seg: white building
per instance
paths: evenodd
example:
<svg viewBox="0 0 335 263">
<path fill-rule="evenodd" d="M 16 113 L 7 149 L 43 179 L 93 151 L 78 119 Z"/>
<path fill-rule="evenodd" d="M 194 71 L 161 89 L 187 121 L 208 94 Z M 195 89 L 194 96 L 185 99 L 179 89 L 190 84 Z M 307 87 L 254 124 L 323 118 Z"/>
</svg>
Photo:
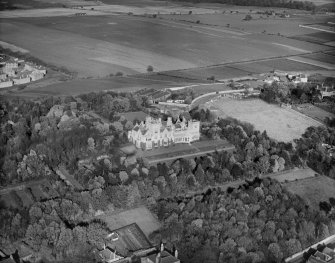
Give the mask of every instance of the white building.
<svg viewBox="0 0 335 263">
<path fill-rule="evenodd" d="M 143 120 L 140 124 L 136 124 L 132 130 L 128 132 L 128 138 L 130 142 L 134 143 L 137 148 L 141 148 L 144 150 L 148 150 L 164 146 L 166 147 L 173 144 L 182 143 L 190 143 L 200 139 L 200 122 L 191 120 L 187 122 L 185 118 L 181 121 L 178 117 L 178 119 L 174 124 L 170 116 L 167 121 L 163 121 L 159 118 L 160 119 L 154 119 L 150 117 L 147 117 L 144 123 Z"/>
<path fill-rule="evenodd" d="M 13 79 L 14 85 L 17 85 L 29 83 L 31 80 L 29 76 L 27 77 L 22 77 Z"/>
<path fill-rule="evenodd" d="M 13 86 L 13 81 L 3 81 L 5 82 L 0 82 L 0 88 L 4 88 Z"/>
</svg>

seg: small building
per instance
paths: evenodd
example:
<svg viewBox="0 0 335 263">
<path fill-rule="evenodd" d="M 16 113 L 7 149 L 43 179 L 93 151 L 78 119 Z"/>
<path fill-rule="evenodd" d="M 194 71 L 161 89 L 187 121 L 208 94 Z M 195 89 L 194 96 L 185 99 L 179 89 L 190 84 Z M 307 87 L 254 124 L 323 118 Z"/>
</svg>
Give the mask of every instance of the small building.
<svg viewBox="0 0 335 263">
<path fill-rule="evenodd" d="M 24 76 L 26 77 L 14 78 L 13 81 L 14 85 L 19 85 L 29 83 L 31 80 L 29 76 Z"/>
<path fill-rule="evenodd" d="M 4 82 L 0 82 L 0 88 L 5 88 L 13 86 L 13 81 L 2 81 Z"/>
<path fill-rule="evenodd" d="M 31 81 L 36 81 L 41 79 L 44 78 L 45 73 L 44 75 L 41 71 L 33 71 L 30 75 Z"/>
<path fill-rule="evenodd" d="M 98 254 L 102 261 L 108 263 L 115 262 L 123 258 L 122 256 L 118 255 L 116 251 L 108 246 L 104 245 L 103 249 L 99 251 L 99 253 Z"/>
<path fill-rule="evenodd" d="M 300 74 L 296 75 L 288 74 L 286 76 L 289 81 L 295 83 L 295 84 L 302 83 L 306 83 L 308 82 L 308 78 L 306 74 Z"/>
<path fill-rule="evenodd" d="M 280 82 L 280 78 L 277 76 L 269 76 L 265 79 L 264 80 L 265 83 L 270 85 L 275 82 Z"/>
<path fill-rule="evenodd" d="M 3 81 L 7 79 L 8 75 L 4 73 L 3 73 L 1 74 L 0 75 L 0 80 Z"/>
</svg>

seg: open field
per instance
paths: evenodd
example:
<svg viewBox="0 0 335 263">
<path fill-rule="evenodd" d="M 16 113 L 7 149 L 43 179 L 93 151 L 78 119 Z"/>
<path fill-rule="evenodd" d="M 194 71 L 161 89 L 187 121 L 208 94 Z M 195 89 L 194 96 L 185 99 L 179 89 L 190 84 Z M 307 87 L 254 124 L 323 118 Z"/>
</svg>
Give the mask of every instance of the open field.
<svg viewBox="0 0 335 263">
<path fill-rule="evenodd" d="M 177 77 L 182 78 L 193 80 L 208 80 L 206 79 L 212 76 L 215 76 L 215 79 L 219 79 L 217 80 L 223 79 L 240 77 L 248 75 L 250 73 L 245 71 L 227 66 L 213 66 L 215 67 L 196 68 L 192 69 L 180 70 L 169 71 L 161 73 L 162 74 L 169 76 Z"/>
<path fill-rule="evenodd" d="M 319 174 L 319 176 L 308 178 L 301 180 L 294 181 L 283 184 L 289 191 L 300 196 L 302 198 L 313 208 L 317 210 L 319 209 L 319 202 L 324 201 L 329 201 L 329 197 L 335 197 L 335 191 L 334 193 L 335 185 L 335 180 L 325 176 Z"/>
<path fill-rule="evenodd" d="M 34 56 L 48 63 L 61 67 L 65 67 L 71 71 L 78 72 L 78 77 L 103 77 L 119 71 L 129 74 L 133 74 L 146 72 L 147 66 L 152 65 L 155 71 L 192 68 L 234 62 L 302 54 L 307 52 L 328 50 L 329 47 L 298 41 L 277 36 L 258 34 L 249 34 L 234 29 L 203 25 L 191 25 L 187 22 L 136 16 L 120 15 L 98 15 L 94 16 L 69 16 L 3 19 L 0 31 L 0 40 L 27 50 Z"/>
<path fill-rule="evenodd" d="M 299 40 L 304 41 L 315 43 L 326 43 L 334 40 L 335 35 L 333 33 L 321 32 L 315 32 L 314 30 L 314 33 L 307 34 L 303 34 L 299 33 L 298 35 L 294 36 L 291 37 L 291 38 Z"/>
<path fill-rule="evenodd" d="M 298 62 L 303 63 L 307 65 L 319 67 L 324 68 L 330 70 L 334 70 L 335 68 L 335 64 L 332 64 L 324 62 L 319 60 L 311 59 L 307 57 L 297 56 L 293 56 L 287 59 L 294 62 Z"/>
<path fill-rule="evenodd" d="M 299 180 L 315 177 L 317 174 L 315 171 L 309 168 L 305 168 L 301 169 L 295 168 L 297 169 L 288 170 L 266 175 L 263 176 L 265 177 L 269 177 L 276 180 L 281 183 L 289 182 Z"/>
<path fill-rule="evenodd" d="M 206 103 L 208 107 L 212 106 L 218 109 L 222 117 L 229 116 L 254 125 L 256 130 L 262 131 L 266 130 L 269 136 L 279 141 L 289 142 L 296 138 L 299 138 L 305 131 L 308 126 L 317 126 L 322 125 L 309 117 L 292 110 L 281 108 L 276 105 L 269 104 L 259 99 L 247 100 L 234 100 L 226 97 L 224 98 L 218 98 L 212 102 L 208 102 Z"/>
<path fill-rule="evenodd" d="M 156 230 L 160 229 L 160 223 L 147 208 L 143 206 L 144 207 L 140 207 L 120 212 L 121 213 L 106 213 L 97 217 L 97 218 L 101 219 L 106 222 L 108 227 L 113 230 L 126 226 L 133 223 L 137 223 L 137 224 L 145 234 L 147 236 Z"/>
<path fill-rule="evenodd" d="M 261 8 L 255 7 L 247 7 L 254 10 L 250 13 L 248 12 L 254 19 L 247 21 L 242 20 L 246 17 L 246 12 L 237 13 L 231 14 L 227 9 L 225 13 L 206 15 L 166 15 L 160 16 L 166 19 L 170 19 L 182 21 L 187 21 L 190 23 L 195 23 L 200 20 L 200 24 L 205 24 L 220 27 L 224 27 L 228 29 L 228 23 L 230 29 L 240 30 L 246 32 L 253 33 L 278 34 L 286 36 L 292 36 L 300 34 L 305 34 L 314 33 L 315 30 L 304 28 L 299 28 L 299 24 L 306 24 L 311 22 L 311 18 L 317 23 L 324 23 L 332 19 L 331 17 L 327 17 L 306 15 L 294 15 L 295 10 L 287 10 L 287 12 L 291 14 L 290 18 L 267 17 L 266 15 L 256 14 L 255 12 Z M 278 9 L 279 11 L 284 9 Z"/>
<path fill-rule="evenodd" d="M 324 121 L 326 117 L 331 118 L 335 118 L 335 114 L 328 112 L 322 109 L 311 104 L 301 104 L 294 108 L 294 109 L 308 116 L 321 122 L 325 122 Z"/>
<path fill-rule="evenodd" d="M 148 88 L 152 88 L 161 89 L 174 87 L 182 85 L 177 83 L 172 82 L 160 81 L 154 81 L 145 79 L 141 79 L 124 77 L 110 77 L 112 78 L 92 79 L 86 79 L 72 80 L 58 83 L 47 86 L 37 87 L 31 88 L 27 87 L 26 89 L 8 94 L 10 96 L 15 96 L 28 97 L 32 98 L 35 97 L 48 96 L 52 95 L 57 96 L 76 95 L 86 93 L 104 91 L 110 90 L 124 92 L 128 92 L 137 91 L 141 89 Z"/>
<path fill-rule="evenodd" d="M 307 58 L 313 60 L 319 61 L 324 63 L 335 64 L 335 56 L 328 53 L 318 53 L 316 54 L 309 54 L 301 56 L 302 57 Z M 335 38 L 335 35 L 334 36 Z"/>
</svg>

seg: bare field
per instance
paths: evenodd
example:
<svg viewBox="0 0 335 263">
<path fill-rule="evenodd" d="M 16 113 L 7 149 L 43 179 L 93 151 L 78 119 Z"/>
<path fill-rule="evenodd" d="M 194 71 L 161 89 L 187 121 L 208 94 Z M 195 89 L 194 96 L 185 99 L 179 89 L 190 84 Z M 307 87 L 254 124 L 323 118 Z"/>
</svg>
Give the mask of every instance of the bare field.
<svg viewBox="0 0 335 263">
<path fill-rule="evenodd" d="M 329 197 L 335 197 L 335 180 L 325 176 L 321 175 L 316 177 L 308 178 L 302 180 L 292 181 L 283 185 L 291 192 L 298 195 L 306 201 L 311 207 L 315 209 L 319 209 L 319 202 L 324 201 L 329 201 Z"/>
<path fill-rule="evenodd" d="M 134 208 L 134 209 L 127 210 L 117 213 L 106 213 L 97 217 L 97 218 L 101 219 L 106 222 L 108 227 L 113 230 L 126 226 L 133 223 L 137 223 L 140 228 L 147 236 L 156 230 L 160 229 L 160 224 L 157 218 L 155 218 L 151 212 L 147 208 L 143 206 L 143 207 Z"/>
<path fill-rule="evenodd" d="M 266 130 L 269 136 L 279 141 L 290 142 L 296 138 L 300 138 L 308 126 L 320 126 L 321 124 L 309 117 L 292 110 L 281 108 L 278 106 L 269 104 L 259 99 L 247 100 L 236 100 L 228 98 L 218 98 L 212 102 L 207 102 L 207 106 L 213 106 L 221 112 L 223 118 L 229 116 L 254 125 L 256 129 L 262 131 Z"/>
<path fill-rule="evenodd" d="M 103 77 L 121 70 L 126 74 L 133 74 L 146 72 L 148 65 L 152 65 L 155 71 L 162 71 L 200 67 L 235 62 L 292 55 L 298 55 L 307 51 L 324 51 L 327 47 L 280 37 L 257 34 L 249 34 L 236 30 L 220 27 L 201 25 L 194 25 L 181 21 L 172 21 L 163 19 L 123 15 L 98 15 L 96 16 L 69 16 L 3 19 L 0 31 L 0 40 L 7 42 L 27 50 L 34 56 L 48 63 L 65 67 L 72 71 L 77 72 L 79 77 Z M 240 74 L 237 69 L 230 69 L 233 73 Z"/>
</svg>

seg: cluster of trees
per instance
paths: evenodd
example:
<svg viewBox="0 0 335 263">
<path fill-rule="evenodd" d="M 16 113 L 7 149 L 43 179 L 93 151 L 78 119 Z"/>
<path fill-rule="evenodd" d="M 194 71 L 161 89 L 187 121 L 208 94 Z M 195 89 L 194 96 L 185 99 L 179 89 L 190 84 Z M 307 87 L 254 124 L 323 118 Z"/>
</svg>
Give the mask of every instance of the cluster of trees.
<svg viewBox="0 0 335 263">
<path fill-rule="evenodd" d="M 185 102 L 183 103 L 190 104 L 192 101 L 196 96 L 196 95 L 192 89 L 183 89 L 181 90 L 177 90 L 172 92 L 170 98 L 168 99 L 175 100 L 185 100 Z"/>
<path fill-rule="evenodd" d="M 334 162 L 324 155 L 320 146 L 322 142 L 335 145 L 335 137 L 334 130 L 322 128 L 310 128 L 297 143 L 297 150 L 289 143 L 282 143 L 270 139 L 265 132 L 255 131 L 252 125 L 233 119 L 221 119 L 215 124 L 209 111 L 196 109 L 190 112 L 190 117 L 207 122 L 202 128 L 202 133 L 211 138 L 225 138 L 237 147 L 235 153 L 219 152 L 193 159 L 179 159 L 169 166 L 164 163 L 153 166 L 148 165 L 144 160 L 138 159 L 130 152 L 122 154 L 119 150 L 120 145 L 127 141 L 127 131 L 133 127 L 134 123 L 128 121 L 122 116 L 123 112 L 144 109 L 147 103 L 146 99 L 135 94 L 117 94 L 113 92 L 81 95 L 79 100 L 71 97 L 59 98 L 47 98 L 37 102 L 30 102 L 18 100 L 4 101 L 0 106 L 1 127 L 0 142 L 0 184 L 4 186 L 14 182 L 20 182 L 48 176 L 52 186 L 58 195 L 35 204 L 29 209 L 8 209 L 0 205 L 1 220 L 4 232 L 1 236 L 1 244 L 24 236 L 31 242 L 31 246 L 52 260 L 67 258 L 73 258 L 81 253 L 83 248 L 87 252 L 100 241 L 105 234 L 106 226 L 99 222 L 91 222 L 94 212 L 98 210 L 131 208 L 143 201 L 158 213 L 163 220 L 168 220 L 160 213 L 163 200 L 171 200 L 186 193 L 193 194 L 206 188 L 217 187 L 228 181 L 251 178 L 256 176 L 289 168 L 302 166 L 306 163 L 319 172 L 332 176 L 335 170 Z M 228 255 L 233 258 L 241 252 L 239 242 L 245 244 L 241 235 L 233 238 L 235 232 L 230 233 L 233 240 L 228 240 L 226 235 L 217 239 L 213 237 L 216 230 L 225 231 L 213 225 L 209 229 L 192 232 L 187 226 L 202 225 L 207 227 L 213 223 L 205 221 L 209 214 L 221 213 L 230 209 L 229 202 L 215 208 L 202 202 L 197 209 L 213 209 L 209 211 L 204 210 L 202 217 L 192 218 L 197 211 L 192 209 L 183 216 L 199 220 L 189 225 L 187 219 L 176 222 L 175 227 L 183 227 L 178 232 L 185 242 L 178 243 L 186 257 L 191 259 L 196 251 L 205 251 L 209 246 L 210 256 L 214 253 L 218 259 L 229 261 Z M 277 227 L 284 233 L 270 234 L 278 239 L 271 239 L 265 248 L 258 239 L 256 249 L 244 247 L 247 255 L 252 257 L 269 258 L 267 250 L 285 255 L 285 242 L 293 246 L 304 240 L 295 235 L 284 241 L 279 238 L 294 227 L 290 225 Z M 269 210 L 253 214 L 244 206 L 245 211 L 256 218 L 248 225 L 249 229 L 242 225 L 236 217 L 240 208 L 231 198 L 236 211 L 235 220 L 231 219 L 228 229 L 239 229 L 246 232 L 248 238 L 257 238 L 261 235 L 255 226 L 267 224 Z M 270 188 L 279 188 L 271 181 L 247 193 L 251 200 L 245 198 L 243 193 L 254 186 L 235 192 L 230 196 L 238 195 L 242 203 L 271 202 L 278 199 L 274 194 L 268 194 Z M 60 165 L 64 165 L 84 189 L 83 191 L 75 190 L 65 184 L 53 173 Z M 202 198 L 211 198 L 227 198 L 224 193 L 213 192 Z M 322 231 L 326 231 L 329 222 L 322 217 L 317 217 L 314 222 L 323 222 Z M 109 119 L 102 122 L 87 112 L 91 110 Z M 286 193 L 278 198 L 288 207 L 287 197 L 297 199 Z M 307 213 L 307 208 L 297 208 L 293 206 L 297 213 Z M 230 253 L 219 256 L 221 247 L 227 248 Z M 194 200 L 183 201 L 185 207 L 191 206 Z M 168 231 L 169 222 L 165 222 L 163 232 Z M 210 235 L 209 241 L 214 244 L 202 242 Z M 191 248 L 188 242 L 196 244 Z M 163 204 L 170 208 L 169 202 Z M 259 223 L 259 216 L 264 222 Z"/>
<path fill-rule="evenodd" d="M 327 144 L 331 146 L 335 146 L 335 129 L 321 126 L 317 127 L 311 127 L 307 128 L 306 132 L 299 139 L 295 140 L 297 152 L 299 156 L 307 161 L 307 165 L 319 173 L 324 174 L 334 179 L 335 179 L 335 160 L 330 154 L 330 153 L 326 147 L 322 146 L 322 144 Z"/>
<path fill-rule="evenodd" d="M 288 8 L 293 9 L 314 10 L 315 6 L 313 2 L 307 1 L 290 1 L 286 0 L 282 1 L 274 0 L 187 0 L 188 2 L 203 3 L 217 3 L 234 5 L 247 6 L 256 6 L 273 7 Z M 173 0 L 176 1 L 182 1 L 180 0 Z"/>
<path fill-rule="evenodd" d="M 100 114 L 104 117 L 108 119 L 112 119 L 114 114 L 117 113 L 132 111 L 137 111 L 145 109 L 145 107 L 149 105 L 147 97 L 138 95 L 135 93 L 118 93 L 110 91 L 108 92 L 83 94 L 78 97 L 88 103 L 88 108 Z"/>
<path fill-rule="evenodd" d="M 287 84 L 274 82 L 270 85 L 266 84 L 265 83 L 261 91 L 260 97 L 264 100 L 270 103 L 293 103 L 295 104 L 321 102 L 321 94 L 319 90 L 317 90 L 317 84 L 305 83 L 298 84 L 297 86 L 291 83 Z"/>
<path fill-rule="evenodd" d="M 159 219 L 163 222 L 163 228 L 152 236 L 158 240 L 166 240 L 178 247 L 181 260 L 185 262 L 264 262 L 282 262 L 283 259 L 324 238 L 335 233 L 335 223 L 328 218 L 324 212 L 314 211 L 307 206 L 299 197 L 286 191 L 278 182 L 268 179 L 260 180 L 256 179 L 236 189 L 231 189 L 225 192 L 219 188 L 191 198 L 179 198 L 163 199 L 157 202 L 156 208 Z"/>
</svg>

